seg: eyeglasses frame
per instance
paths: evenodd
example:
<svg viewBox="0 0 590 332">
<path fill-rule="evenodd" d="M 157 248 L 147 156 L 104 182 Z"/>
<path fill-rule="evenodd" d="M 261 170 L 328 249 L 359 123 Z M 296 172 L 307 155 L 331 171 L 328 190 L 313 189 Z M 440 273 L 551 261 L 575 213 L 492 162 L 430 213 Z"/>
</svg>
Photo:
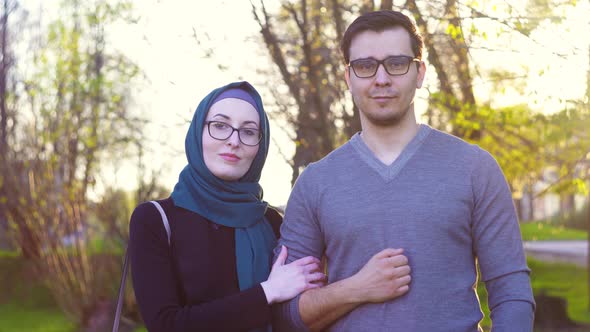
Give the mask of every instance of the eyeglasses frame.
<svg viewBox="0 0 590 332">
<path fill-rule="evenodd" d="M 412 63 L 416 62 L 420 63 L 423 60 L 411 56 L 401 55 L 394 56 L 389 56 L 381 60 L 378 60 L 372 57 L 368 58 L 362 58 L 353 60 L 349 62 L 346 66 L 353 69 L 352 70 L 357 78 L 371 78 L 375 76 L 379 70 L 379 66 L 382 65 L 388 75 L 393 76 L 401 76 L 407 74 Z M 369 59 L 377 61 L 377 66 L 374 73 L 369 76 L 359 76 L 356 72 L 353 66 L 355 61 L 363 60 L 367 60 Z M 410 61 L 404 73 L 393 74 L 388 71 L 385 65 L 385 61 L 391 58 L 401 58 L 399 57 L 409 59 Z"/>
<path fill-rule="evenodd" d="M 207 130 L 210 137 L 217 140 L 224 141 L 228 139 L 232 136 L 234 132 L 238 131 L 238 138 L 240 142 L 241 143 L 247 146 L 255 146 L 259 145 L 261 141 L 263 136 L 262 132 L 258 129 L 259 133 L 259 137 L 257 143 L 253 145 L 245 143 L 241 138 L 240 131 L 240 130 L 247 129 L 255 129 L 253 128 L 235 128 L 232 126 L 226 123 L 227 122 L 212 120 L 214 121 L 206 121 L 205 124 L 207 126 Z M 211 123 L 220 123 L 224 124 L 228 126 L 232 129 L 231 133 L 225 138 L 220 138 L 214 137 L 211 133 L 210 127 Z"/>
</svg>

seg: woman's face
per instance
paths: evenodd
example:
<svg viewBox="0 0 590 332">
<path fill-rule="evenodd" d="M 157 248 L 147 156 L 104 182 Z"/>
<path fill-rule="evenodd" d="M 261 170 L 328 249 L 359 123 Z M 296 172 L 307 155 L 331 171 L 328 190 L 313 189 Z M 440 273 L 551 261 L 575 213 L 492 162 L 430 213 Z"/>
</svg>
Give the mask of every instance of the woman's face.
<svg viewBox="0 0 590 332">
<path fill-rule="evenodd" d="M 207 115 L 202 137 L 203 153 L 204 162 L 213 175 L 223 180 L 230 181 L 236 181 L 243 177 L 249 169 L 259 149 L 259 145 L 252 146 L 246 145 L 242 141 L 252 144 L 254 136 L 259 135 L 260 130 L 258 113 L 252 105 L 240 99 L 232 98 L 225 98 L 212 105 Z M 241 131 L 236 130 L 232 132 L 232 127 Z M 231 133 L 227 139 L 222 139 Z M 211 134 L 217 138 L 212 137 Z"/>
</svg>

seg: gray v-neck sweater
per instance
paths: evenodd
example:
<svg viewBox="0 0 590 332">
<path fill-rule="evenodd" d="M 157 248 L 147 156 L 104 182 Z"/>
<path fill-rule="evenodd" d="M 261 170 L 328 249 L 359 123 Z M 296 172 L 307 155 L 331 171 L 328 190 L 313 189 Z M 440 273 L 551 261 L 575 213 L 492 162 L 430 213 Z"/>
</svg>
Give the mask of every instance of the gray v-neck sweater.
<svg viewBox="0 0 590 332">
<path fill-rule="evenodd" d="M 499 166 L 490 154 L 476 146 L 422 124 L 417 134 L 391 165 L 384 165 L 364 143 L 359 134 L 321 160 L 308 166 L 298 179 L 287 206 L 279 244 L 289 247 L 289 262 L 308 255 L 319 257 L 327 255 L 329 281 L 333 282 L 352 276 L 376 253 L 386 248 L 403 248 L 411 266 L 412 282 L 408 294 L 387 302 L 361 305 L 329 327 L 329 331 L 477 331 L 479 322 L 483 317 L 474 287 L 477 280 L 476 258 L 488 291 L 494 331 L 532 331 L 534 303 L 519 227 L 509 188 Z M 298 298 L 279 306 L 277 311 L 284 330 L 306 330 L 299 315 Z"/>
</svg>

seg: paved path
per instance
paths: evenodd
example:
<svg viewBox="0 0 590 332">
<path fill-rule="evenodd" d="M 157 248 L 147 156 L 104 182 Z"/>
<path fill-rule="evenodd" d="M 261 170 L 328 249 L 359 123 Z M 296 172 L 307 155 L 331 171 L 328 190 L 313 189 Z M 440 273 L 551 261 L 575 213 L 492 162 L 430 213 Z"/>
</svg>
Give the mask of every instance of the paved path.
<svg viewBox="0 0 590 332">
<path fill-rule="evenodd" d="M 527 255 L 540 260 L 552 262 L 563 262 L 572 263 L 576 265 L 584 267 L 587 265 L 588 243 L 587 241 L 524 241 L 524 247 Z"/>
</svg>

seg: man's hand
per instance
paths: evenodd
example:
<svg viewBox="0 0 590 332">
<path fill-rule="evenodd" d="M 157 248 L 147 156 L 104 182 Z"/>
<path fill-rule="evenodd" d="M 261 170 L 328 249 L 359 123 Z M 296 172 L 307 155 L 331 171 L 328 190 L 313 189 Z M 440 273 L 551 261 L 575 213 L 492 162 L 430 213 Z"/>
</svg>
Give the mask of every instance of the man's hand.
<svg viewBox="0 0 590 332">
<path fill-rule="evenodd" d="M 383 250 L 372 257 L 359 272 L 352 276 L 350 282 L 358 297 L 358 302 L 369 302 L 376 303 L 391 300 L 408 292 L 411 279 L 410 273 L 411 271 L 407 257 L 403 255 L 403 249 L 393 249 L 389 248 Z"/>
</svg>

